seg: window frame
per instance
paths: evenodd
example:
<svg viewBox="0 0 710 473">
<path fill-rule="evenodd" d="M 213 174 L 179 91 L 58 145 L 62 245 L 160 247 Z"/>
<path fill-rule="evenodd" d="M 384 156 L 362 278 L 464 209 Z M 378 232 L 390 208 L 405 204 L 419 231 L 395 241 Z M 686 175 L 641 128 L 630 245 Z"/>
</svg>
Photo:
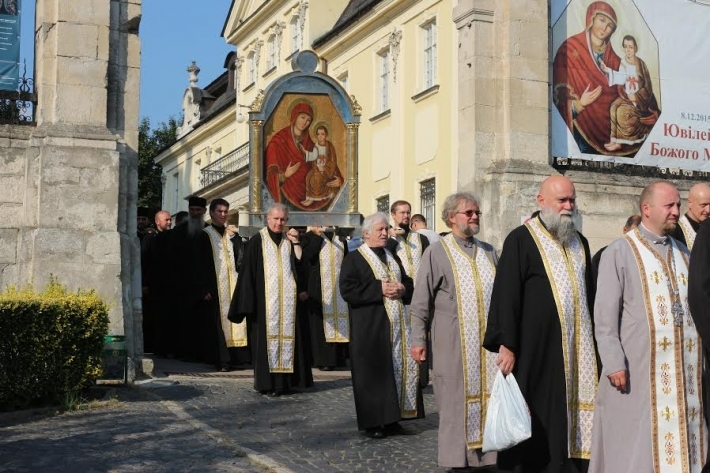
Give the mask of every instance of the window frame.
<svg viewBox="0 0 710 473">
<path fill-rule="evenodd" d="M 428 228 L 434 231 L 436 230 L 436 178 L 432 177 L 420 181 L 420 209 L 421 213 L 426 219 Z"/>
</svg>

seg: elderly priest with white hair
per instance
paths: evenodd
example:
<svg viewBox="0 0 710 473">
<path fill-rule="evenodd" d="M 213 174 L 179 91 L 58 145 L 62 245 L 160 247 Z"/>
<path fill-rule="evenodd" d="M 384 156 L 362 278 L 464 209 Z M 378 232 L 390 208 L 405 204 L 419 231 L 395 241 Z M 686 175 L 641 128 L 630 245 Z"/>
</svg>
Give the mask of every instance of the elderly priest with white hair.
<svg viewBox="0 0 710 473">
<path fill-rule="evenodd" d="M 353 389 L 359 430 L 365 430 L 367 437 L 379 439 L 391 434 L 397 434 L 405 431 L 397 421 L 424 417 L 423 399 L 419 382 L 419 370 L 417 364 L 410 356 L 410 322 L 406 307 L 412 299 L 413 281 L 405 272 L 398 257 L 385 248 L 388 237 L 388 223 L 386 214 L 378 213 L 366 217 L 362 227 L 364 242 L 357 250 L 348 254 L 343 261 L 339 283 L 343 299 L 349 304 L 350 324 L 350 348 Z"/>
</svg>

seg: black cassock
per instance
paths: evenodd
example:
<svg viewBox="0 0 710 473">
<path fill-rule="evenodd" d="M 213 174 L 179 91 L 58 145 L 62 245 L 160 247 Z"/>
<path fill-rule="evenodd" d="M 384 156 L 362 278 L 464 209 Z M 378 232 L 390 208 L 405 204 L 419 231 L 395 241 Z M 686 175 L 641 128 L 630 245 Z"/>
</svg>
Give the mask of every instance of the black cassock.
<svg viewBox="0 0 710 473">
<path fill-rule="evenodd" d="M 311 346 L 313 357 L 313 365 L 319 367 L 332 367 L 345 366 L 348 343 L 330 343 L 326 341 L 323 322 L 321 281 L 320 252 L 324 237 L 308 231 L 301 240 L 303 252 L 302 260 L 306 266 L 307 278 L 307 290 L 309 298 L 307 303 L 311 340 Z M 344 253 L 348 253 L 347 242 L 341 237 L 337 237 L 343 243 Z"/>
<path fill-rule="evenodd" d="M 163 341 L 167 354 L 173 354 L 181 358 L 189 360 L 197 360 L 201 353 L 193 338 L 195 327 L 200 325 L 196 311 L 201 300 L 200 289 L 193 284 L 195 271 L 199 260 L 199 242 L 202 235 L 201 231 L 191 236 L 188 232 L 188 222 L 174 228 L 170 233 L 168 244 L 168 251 L 169 259 L 168 263 L 170 284 L 172 291 L 167 303 L 173 316 L 171 321 L 166 321 Z"/>
<path fill-rule="evenodd" d="M 214 364 L 219 367 L 242 365 L 251 363 L 251 356 L 249 347 L 227 347 L 222 326 L 219 305 L 219 294 L 215 263 L 211 240 L 208 232 L 203 232 L 199 240 L 197 251 L 198 255 L 196 267 L 193 274 L 195 285 L 201 298 L 196 308 L 196 318 L 198 325 L 194 327 L 194 335 L 200 361 Z M 244 246 L 240 234 L 235 234 L 230 240 L 233 247 L 235 270 L 239 271 Z M 224 235 L 225 228 L 214 225 L 211 225 L 220 235 Z M 212 299 L 208 301 L 203 299 L 209 293 Z"/>
<path fill-rule="evenodd" d="M 229 319 L 237 324 L 246 318 L 250 329 L 250 339 L 252 361 L 254 366 L 254 389 L 261 392 L 288 391 L 292 388 L 304 388 L 313 386 L 313 379 L 308 355 L 305 351 L 306 346 L 300 326 L 303 322 L 299 321 L 299 311 L 297 311 L 295 332 L 294 365 L 294 373 L 271 373 L 269 367 L 266 340 L 266 315 L 264 262 L 262 250 L 262 236 L 260 232 L 249 240 L 245 246 L 238 280 L 230 307 Z M 291 268 L 294 278 L 298 279 L 295 257 L 292 248 L 291 255 Z M 269 234 L 277 247 L 284 235 L 272 233 L 269 229 Z"/>
<path fill-rule="evenodd" d="M 402 420 L 393 366 L 391 339 L 391 325 L 384 305 L 381 280 L 376 279 L 371 267 L 359 251 L 353 251 L 344 258 L 340 276 L 340 288 L 342 296 L 349 306 L 350 334 L 350 356 L 352 379 L 358 426 L 359 430 L 373 429 Z M 393 255 L 399 266 L 406 292 L 402 300 L 406 304 L 410 304 L 413 291 L 413 280 L 406 275 L 398 257 Z M 417 394 L 417 418 L 424 418 L 424 408 L 421 387 Z M 372 248 L 382 261 L 386 262 L 384 248 Z"/>
<path fill-rule="evenodd" d="M 703 350 L 705 358 L 703 374 L 703 409 L 706 421 L 710 425 L 710 376 L 708 369 L 708 363 L 710 359 L 710 219 L 706 219 L 699 227 L 693 246 L 690 258 L 688 296 L 689 306 L 693 320 L 699 335 L 703 343 Z M 703 470 L 703 472 L 710 471 L 710 463 Z"/>
<path fill-rule="evenodd" d="M 528 229 L 523 225 L 511 232 L 505 240 L 501 256 L 497 266 L 486 333 L 483 346 L 490 351 L 497 353 L 501 344 L 515 352 L 516 358 L 513 372 L 530 410 L 532 419 L 532 437 L 516 446 L 498 453 L 498 467 L 504 471 L 527 472 L 565 472 L 586 471 L 588 464 L 586 460 L 568 460 L 566 385 L 560 320 L 552 290 L 539 250 Z M 580 233 L 586 256 L 586 277 L 588 306 L 591 314 L 594 298 L 588 242 Z"/>
</svg>

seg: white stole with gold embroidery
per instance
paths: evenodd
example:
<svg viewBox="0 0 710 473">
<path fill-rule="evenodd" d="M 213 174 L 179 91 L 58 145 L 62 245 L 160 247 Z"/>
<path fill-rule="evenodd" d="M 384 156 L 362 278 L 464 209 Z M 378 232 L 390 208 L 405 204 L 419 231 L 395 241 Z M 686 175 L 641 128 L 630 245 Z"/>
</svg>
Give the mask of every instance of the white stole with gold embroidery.
<svg viewBox="0 0 710 473">
<path fill-rule="evenodd" d="M 639 268 L 650 332 L 650 374 L 653 454 L 655 471 L 663 473 L 680 472 L 700 473 L 705 462 L 707 431 L 702 409 L 702 347 L 688 307 L 688 262 L 673 239 L 669 238 L 668 254 L 662 255 L 646 241 L 637 229 L 626 234 L 625 238 L 631 247 Z M 674 302 L 680 302 L 683 312 L 676 324 L 672 311 Z"/>
<path fill-rule="evenodd" d="M 463 421 L 465 425 L 467 448 L 472 449 L 481 448 L 488 399 L 497 372 L 496 355 L 482 348 L 483 338 L 485 334 L 495 272 L 495 267 L 480 241 L 474 239 L 473 258 L 460 248 L 453 235 L 449 234 L 441 240 L 454 273 L 460 334 L 464 384 L 465 417 Z"/>
<path fill-rule="evenodd" d="M 588 306 L 586 282 L 586 256 L 584 246 L 576 233 L 568 246 L 562 246 L 545 228 L 538 217 L 527 221 L 525 225 L 532 235 L 542 258 L 556 304 L 561 327 L 562 343 L 565 370 L 566 392 L 568 419 L 568 451 L 571 458 L 589 459 L 591 455 L 592 426 L 595 398 L 598 378 L 591 320 Z"/>
<path fill-rule="evenodd" d="M 416 285 L 416 276 L 421 262 L 422 250 L 421 235 L 411 230 L 406 237 L 396 236 L 395 239 L 398 244 L 396 248 L 396 254 L 400 259 L 404 268 L 405 272 L 413 281 Z"/>
<path fill-rule="evenodd" d="M 264 263 L 267 351 L 270 373 L 293 373 L 295 346 L 296 301 L 296 283 L 291 266 L 291 243 L 284 235 L 278 247 L 271 238 L 266 227 L 260 231 L 262 242 L 262 251 Z"/>
<path fill-rule="evenodd" d="M 696 232 L 693 228 L 686 215 L 683 215 L 679 218 L 678 223 L 682 231 L 685 238 L 687 248 L 691 251 L 696 237 Z"/>
<path fill-rule="evenodd" d="M 349 339 L 349 330 L 348 307 L 341 295 L 338 281 L 344 254 L 344 244 L 337 236 L 333 236 L 333 241 L 324 236 L 319 255 L 321 286 L 321 299 L 325 337 L 327 343 L 347 343 Z"/>
<path fill-rule="evenodd" d="M 227 318 L 238 275 L 236 271 L 233 245 L 225 232 L 224 236 L 219 234 L 211 225 L 203 229 L 208 235 L 210 240 L 216 274 L 220 320 L 226 343 L 228 347 L 244 347 L 248 346 L 246 319 L 238 324 L 231 323 Z"/>
<path fill-rule="evenodd" d="M 392 349 L 392 359 L 396 388 L 399 395 L 399 403 L 402 418 L 415 418 L 417 414 L 417 398 L 419 378 L 419 369 L 417 364 L 410 355 L 411 346 L 410 341 L 411 327 L 407 309 L 400 299 L 393 300 L 383 296 L 383 301 L 390 323 L 390 337 Z M 381 280 L 390 279 L 401 283 L 402 277 L 399 266 L 390 252 L 385 249 L 387 265 L 383 263 L 370 247 L 363 243 L 358 249 L 372 270 L 376 279 Z"/>
</svg>

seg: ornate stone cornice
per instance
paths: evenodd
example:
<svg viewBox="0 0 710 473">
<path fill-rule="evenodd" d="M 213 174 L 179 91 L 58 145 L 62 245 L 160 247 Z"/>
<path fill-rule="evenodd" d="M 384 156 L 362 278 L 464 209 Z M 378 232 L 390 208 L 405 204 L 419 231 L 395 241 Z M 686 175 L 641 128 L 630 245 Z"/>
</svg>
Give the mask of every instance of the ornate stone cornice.
<svg viewBox="0 0 710 473">
<path fill-rule="evenodd" d="M 298 8 L 299 25 L 301 32 L 300 39 L 299 50 L 303 50 L 303 35 L 305 27 L 306 16 L 306 11 L 308 8 L 308 3 L 306 0 L 302 0 L 299 5 Z"/>
<path fill-rule="evenodd" d="M 391 34 L 389 35 L 388 42 L 392 59 L 393 76 L 393 80 L 396 84 L 396 73 L 398 56 L 400 51 L 400 46 L 402 38 L 402 31 L 395 28 Z"/>
<path fill-rule="evenodd" d="M 283 22 L 277 22 L 273 28 L 273 32 L 275 36 L 276 56 L 278 62 L 281 58 L 280 54 L 281 52 L 283 33 L 287 25 Z"/>
</svg>

